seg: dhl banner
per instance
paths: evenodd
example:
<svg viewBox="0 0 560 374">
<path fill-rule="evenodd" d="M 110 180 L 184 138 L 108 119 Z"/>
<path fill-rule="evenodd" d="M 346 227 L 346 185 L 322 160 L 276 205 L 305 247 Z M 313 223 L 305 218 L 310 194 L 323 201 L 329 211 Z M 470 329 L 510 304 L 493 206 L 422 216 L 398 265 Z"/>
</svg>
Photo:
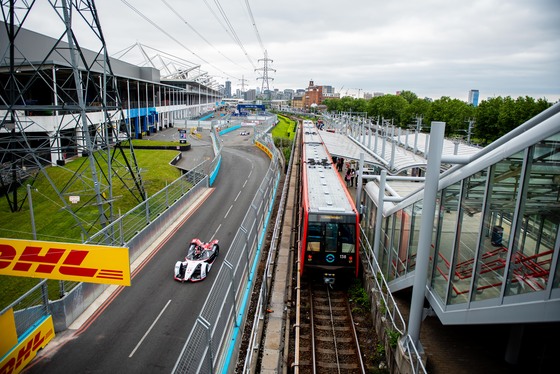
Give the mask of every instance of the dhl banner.
<svg viewBox="0 0 560 374">
<path fill-rule="evenodd" d="M 9 352 L 5 356 L 1 357 L 0 366 L 0 374 L 4 374 L 19 373 L 36 355 L 38 351 L 46 346 L 49 341 L 53 339 L 54 335 L 54 325 L 52 320 L 52 316 L 48 316 L 34 329 L 27 335 L 23 337 L 21 341 Z"/>
<path fill-rule="evenodd" d="M 53 279 L 130 286 L 130 269 L 128 248 L 107 246 L 52 242 L 10 239 L 0 239 L 0 274 L 5 275 Z"/>
<path fill-rule="evenodd" d="M 2 357 L 16 345 L 18 340 L 16 331 L 14 314 L 12 307 L 5 312 L 5 313 L 0 315 L 0 358 Z"/>
</svg>

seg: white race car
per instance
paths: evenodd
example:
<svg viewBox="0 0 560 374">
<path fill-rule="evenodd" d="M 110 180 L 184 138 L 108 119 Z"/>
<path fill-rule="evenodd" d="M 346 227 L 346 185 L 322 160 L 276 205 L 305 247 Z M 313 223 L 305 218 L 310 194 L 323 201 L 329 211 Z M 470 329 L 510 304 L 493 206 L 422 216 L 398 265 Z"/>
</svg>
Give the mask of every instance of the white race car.
<svg viewBox="0 0 560 374">
<path fill-rule="evenodd" d="M 208 274 L 211 268 L 213 263 L 217 257 L 219 252 L 218 240 L 213 240 L 207 243 L 200 241 L 197 237 L 190 242 L 187 254 L 184 261 L 177 261 L 174 268 L 174 279 L 183 282 L 187 281 L 194 282 L 204 280 Z"/>
</svg>

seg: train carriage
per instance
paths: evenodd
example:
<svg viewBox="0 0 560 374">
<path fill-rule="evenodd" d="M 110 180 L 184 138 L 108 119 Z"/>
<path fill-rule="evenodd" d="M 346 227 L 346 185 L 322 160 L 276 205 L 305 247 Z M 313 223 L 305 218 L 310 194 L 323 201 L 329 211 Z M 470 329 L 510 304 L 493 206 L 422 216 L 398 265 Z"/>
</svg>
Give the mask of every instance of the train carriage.
<svg viewBox="0 0 560 374">
<path fill-rule="evenodd" d="M 359 269 L 359 216 L 354 203 L 323 142 L 319 131 L 312 121 L 305 120 L 302 126 L 302 227 L 300 254 L 301 272 L 319 272 L 327 283 L 333 283 L 336 276 L 345 273 L 357 277 Z"/>
</svg>

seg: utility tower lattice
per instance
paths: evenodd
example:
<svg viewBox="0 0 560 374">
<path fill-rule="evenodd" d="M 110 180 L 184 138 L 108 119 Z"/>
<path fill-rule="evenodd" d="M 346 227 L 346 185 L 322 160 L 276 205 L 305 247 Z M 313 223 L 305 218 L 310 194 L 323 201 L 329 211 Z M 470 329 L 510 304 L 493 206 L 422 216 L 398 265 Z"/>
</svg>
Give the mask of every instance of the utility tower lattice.
<svg viewBox="0 0 560 374">
<path fill-rule="evenodd" d="M 48 235 L 48 225 L 58 225 L 62 222 L 72 222 L 66 233 L 69 238 L 87 240 L 94 233 L 114 220 L 114 202 L 124 195 L 132 196 L 138 203 L 145 200 L 145 192 L 131 142 L 125 147 L 120 141 L 130 139 L 129 125 L 125 120 L 116 78 L 113 74 L 94 0 L 67 1 L 50 2 L 51 8 L 38 8 L 42 17 L 61 22 L 54 29 L 61 34 L 53 38 L 39 36 L 41 54 L 27 42 L 30 31 L 22 28 L 36 2 L 2 2 L 3 24 L 0 34 L 0 196 L 6 197 L 11 213 L 22 210 L 26 197 L 24 185 L 32 185 L 50 204 L 52 220 L 37 228 L 40 235 L 42 230 Z M 78 33 L 96 46 L 88 50 L 80 48 Z M 54 191 L 55 199 L 48 193 L 47 189 Z M 33 196 L 33 202 L 41 203 Z"/>
<path fill-rule="evenodd" d="M 245 91 L 245 83 L 247 82 L 247 78 L 246 80 L 242 74 L 242 79 L 240 79 L 241 85 L 241 93 L 244 93 Z"/>
<path fill-rule="evenodd" d="M 267 54 L 267 50 L 264 50 L 264 58 L 262 59 L 257 60 L 260 61 L 258 62 L 263 61 L 263 68 L 258 68 L 254 70 L 257 71 L 261 71 L 263 72 L 261 77 L 257 77 L 257 80 L 262 79 L 261 93 L 265 93 L 265 88 L 268 93 L 268 99 L 270 99 L 270 95 L 269 80 L 274 80 L 274 78 L 270 78 L 268 74 L 269 70 L 270 71 L 276 72 L 276 70 L 269 67 L 268 64 L 269 62 L 273 62 L 273 60 L 269 59 Z"/>
</svg>

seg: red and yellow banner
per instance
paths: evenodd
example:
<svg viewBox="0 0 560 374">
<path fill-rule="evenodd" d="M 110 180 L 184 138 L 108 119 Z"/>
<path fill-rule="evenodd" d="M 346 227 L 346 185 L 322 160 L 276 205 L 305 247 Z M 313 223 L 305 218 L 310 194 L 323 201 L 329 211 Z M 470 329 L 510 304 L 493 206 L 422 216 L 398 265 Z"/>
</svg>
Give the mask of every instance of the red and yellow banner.
<svg viewBox="0 0 560 374">
<path fill-rule="evenodd" d="M 0 374 L 6 374 L 19 373 L 36 355 L 39 350 L 45 347 L 50 340 L 52 340 L 55 334 L 52 316 L 49 316 L 31 332 L 26 336 L 7 354 L 3 357 L 0 363 Z"/>
<path fill-rule="evenodd" d="M 4 275 L 43 278 L 84 282 L 121 285 L 130 286 L 130 268 L 128 248 L 68 243 L 7 239 L 0 239 L 0 274 Z"/>
</svg>

